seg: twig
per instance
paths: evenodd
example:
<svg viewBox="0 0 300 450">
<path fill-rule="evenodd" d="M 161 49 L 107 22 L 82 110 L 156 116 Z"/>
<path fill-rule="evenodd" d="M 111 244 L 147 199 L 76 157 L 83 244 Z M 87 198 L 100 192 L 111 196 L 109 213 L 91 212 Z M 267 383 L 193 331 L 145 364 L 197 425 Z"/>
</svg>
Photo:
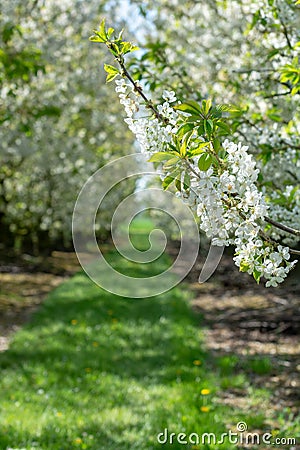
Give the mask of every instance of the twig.
<svg viewBox="0 0 300 450">
<path fill-rule="evenodd" d="M 232 73 L 238 73 L 245 74 L 255 72 L 272 72 L 275 70 L 273 69 L 258 69 L 252 68 L 250 69 L 236 69 L 232 70 Z"/>
<path fill-rule="evenodd" d="M 279 13 L 279 19 L 283 29 L 283 33 L 285 37 L 289 48 L 292 49 L 293 49 L 293 46 L 292 45 L 289 37 L 287 28 L 285 24 L 282 19 L 281 15 Z"/>
<path fill-rule="evenodd" d="M 147 98 L 142 89 L 135 81 L 131 76 L 127 70 L 123 61 L 124 60 L 120 58 L 122 57 L 117 57 L 119 58 L 116 58 L 122 70 L 123 74 L 130 82 L 133 86 L 135 91 L 138 92 L 145 102 L 148 108 L 152 110 L 157 119 L 161 120 L 162 121 L 166 124 L 168 123 L 168 119 L 161 115 L 157 109 L 156 109 L 151 100 Z"/>
<path fill-rule="evenodd" d="M 296 236 L 300 236 L 300 230 L 294 229 L 283 224 L 279 223 L 272 219 L 268 217 L 264 217 L 264 220 L 277 228 L 287 232 Z"/>
<path fill-rule="evenodd" d="M 273 94 L 262 97 L 265 99 L 273 98 L 281 96 L 285 96 L 291 94 L 292 89 L 288 89 L 290 90 L 284 92 L 278 93 Z"/>
</svg>

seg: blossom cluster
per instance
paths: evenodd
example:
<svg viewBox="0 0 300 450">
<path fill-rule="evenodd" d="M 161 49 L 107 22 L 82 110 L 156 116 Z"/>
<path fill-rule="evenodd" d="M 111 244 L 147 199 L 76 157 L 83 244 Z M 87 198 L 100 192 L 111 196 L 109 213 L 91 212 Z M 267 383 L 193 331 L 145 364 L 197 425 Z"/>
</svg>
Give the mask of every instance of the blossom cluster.
<svg viewBox="0 0 300 450">
<path fill-rule="evenodd" d="M 140 104 L 140 99 L 133 87 L 123 79 L 116 79 L 116 91 L 119 95 L 120 102 L 124 107 L 127 117 L 125 121 L 130 129 L 136 137 L 140 145 L 142 152 L 155 152 L 162 149 L 167 150 L 167 144 L 170 143 L 172 135 L 176 130 L 176 126 L 178 115 L 176 111 L 172 108 L 167 100 L 161 105 L 159 105 L 158 110 L 161 115 L 168 120 L 168 125 L 164 125 L 156 116 L 150 120 L 144 115 L 149 115 L 144 105 Z M 135 117 L 133 115 L 139 111 L 139 116 Z M 171 98 L 172 102 L 176 101 L 176 97 Z"/>
<path fill-rule="evenodd" d="M 263 219 L 267 214 L 269 208 L 265 200 L 263 193 L 259 191 L 256 184 L 259 172 L 254 159 L 248 152 L 249 147 L 225 140 L 222 145 L 225 155 L 218 169 L 200 170 L 198 166 L 199 156 L 191 157 L 187 166 L 183 165 L 181 171 L 182 181 L 187 173 L 191 180 L 189 189 L 181 189 L 178 194 L 195 212 L 200 220 L 200 227 L 212 241 L 214 245 L 224 246 L 235 245 L 235 264 L 243 271 L 253 275 L 258 282 L 262 276 L 266 279 L 266 286 L 276 286 L 284 280 L 289 272 L 295 265 L 297 261 L 290 262 L 289 248 L 279 245 L 267 236 L 264 231 Z M 173 135 L 177 133 L 180 114 L 170 105 L 177 100 L 174 91 L 163 91 L 164 102 L 155 109 L 166 121 L 156 117 L 145 116 L 146 110 L 134 88 L 123 79 L 116 81 L 116 90 L 128 116 L 125 121 L 140 143 L 142 151 L 152 152 L 167 151 Z M 164 177 L 171 175 L 171 170 L 165 172 Z"/>
<path fill-rule="evenodd" d="M 227 152 L 226 168 L 219 174 L 214 173 L 212 168 L 205 172 L 198 169 L 196 159 L 193 165 L 193 172 L 198 174 L 198 177 L 194 176 L 192 187 L 197 194 L 198 201 L 197 208 L 197 214 L 200 218 L 202 227 L 208 236 L 213 238 L 214 245 L 227 245 L 235 243 L 232 236 L 233 229 L 239 236 L 244 235 L 249 237 L 258 232 L 256 221 L 263 216 L 266 215 L 267 207 L 261 194 L 255 185 L 258 173 L 252 158 L 247 152 L 247 147 L 225 140 L 223 147 Z"/>
<path fill-rule="evenodd" d="M 221 175 L 215 174 L 212 168 L 205 172 L 199 170 L 195 161 L 193 165 L 193 174 L 192 188 L 189 195 L 185 194 L 185 200 L 189 201 L 190 205 L 195 207 L 200 220 L 201 229 L 211 238 L 214 245 L 235 245 L 235 255 L 234 259 L 235 263 L 242 270 L 254 275 L 258 281 L 263 276 L 267 281 L 265 286 L 276 286 L 286 278 L 287 274 L 295 265 L 297 261 L 289 262 L 290 256 L 288 247 L 278 246 L 275 250 L 272 242 L 262 238 L 263 230 L 259 220 L 267 215 L 268 208 L 262 193 L 258 191 L 255 184 L 259 172 L 252 156 L 247 153 L 248 147 L 225 140 L 222 147 L 227 151 L 226 168 Z"/>
</svg>

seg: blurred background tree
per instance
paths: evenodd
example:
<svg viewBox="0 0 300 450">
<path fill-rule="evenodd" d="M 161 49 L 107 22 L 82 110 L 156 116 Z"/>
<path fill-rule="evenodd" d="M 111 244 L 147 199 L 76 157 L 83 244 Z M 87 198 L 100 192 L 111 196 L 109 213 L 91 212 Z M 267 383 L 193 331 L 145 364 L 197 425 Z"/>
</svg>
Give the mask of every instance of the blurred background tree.
<svg viewBox="0 0 300 450">
<path fill-rule="evenodd" d="M 1 151 L 0 156 L 0 229 L 2 246 L 29 251 L 50 250 L 54 247 L 69 247 L 71 240 L 71 219 L 75 200 L 83 184 L 91 174 L 111 158 L 132 152 L 133 138 L 123 122 L 121 110 L 117 102 L 112 102 L 105 86 L 105 77 L 99 69 L 103 49 L 96 48 L 88 42 L 91 26 L 103 13 L 110 14 L 108 2 L 95 0 L 84 2 L 80 0 L 32 0 L 27 2 L 4 0 L 1 5 L 0 24 L 0 37 L 1 41 L 0 62 L 1 97 L 0 116 L 1 127 L 0 132 Z M 107 223 L 102 214 L 100 236 L 107 236 Z M 117 204 L 125 193 L 124 189 L 110 199 Z M 132 190 L 132 185 L 128 184 L 127 189 Z"/>
</svg>

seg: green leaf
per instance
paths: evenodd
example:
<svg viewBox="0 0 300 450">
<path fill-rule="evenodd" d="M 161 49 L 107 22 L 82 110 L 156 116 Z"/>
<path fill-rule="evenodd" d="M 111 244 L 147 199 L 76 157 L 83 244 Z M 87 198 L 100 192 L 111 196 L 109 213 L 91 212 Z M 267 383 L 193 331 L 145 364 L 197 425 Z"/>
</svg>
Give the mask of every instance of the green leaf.
<svg viewBox="0 0 300 450">
<path fill-rule="evenodd" d="M 175 179 L 173 176 L 167 176 L 163 181 L 162 186 L 164 190 L 168 189 L 168 188 L 172 183 L 173 181 L 174 183 Z"/>
<path fill-rule="evenodd" d="M 200 114 L 201 114 L 201 108 L 199 104 L 196 101 L 192 100 L 188 100 L 190 101 L 186 102 L 186 104 L 190 105 L 192 108 Z"/>
<path fill-rule="evenodd" d="M 113 42 L 112 41 L 110 48 L 111 53 L 115 56 L 116 56 L 116 57 L 120 55 L 120 53 L 119 46 L 117 45 Z"/>
<path fill-rule="evenodd" d="M 261 276 L 261 272 L 254 268 L 253 272 L 253 276 L 254 278 L 257 283 L 258 284 L 259 284 Z"/>
<path fill-rule="evenodd" d="M 181 191 L 182 189 L 181 179 L 180 178 L 182 177 L 178 176 L 175 181 L 175 186 L 178 191 Z"/>
<path fill-rule="evenodd" d="M 221 146 L 220 140 L 218 138 L 214 138 L 213 141 L 213 145 L 215 152 L 219 153 L 218 152 Z"/>
<path fill-rule="evenodd" d="M 183 138 L 186 133 L 194 129 L 194 124 L 190 122 L 187 122 L 180 126 L 176 134 L 177 134 L 178 138 L 181 139 Z"/>
<path fill-rule="evenodd" d="M 201 115 L 201 110 L 197 102 L 193 101 L 191 101 L 177 105 L 173 106 L 175 110 L 179 110 L 196 116 Z"/>
<path fill-rule="evenodd" d="M 116 75 L 119 74 L 119 70 L 115 67 L 111 65 L 105 64 L 104 65 L 104 69 L 108 74 L 112 74 Z"/>
<path fill-rule="evenodd" d="M 102 43 L 106 42 L 105 40 L 98 35 L 95 34 L 95 35 L 90 36 L 89 39 L 92 42 L 98 42 Z"/>
<path fill-rule="evenodd" d="M 217 127 L 222 129 L 222 130 L 226 132 L 226 134 L 231 134 L 231 130 L 230 126 L 222 121 L 217 121 L 216 123 Z"/>
<path fill-rule="evenodd" d="M 279 115 L 275 113 L 268 113 L 267 111 L 267 116 L 272 120 L 278 122 L 280 122 L 282 120 L 282 116 Z"/>
<path fill-rule="evenodd" d="M 216 109 L 222 112 L 235 112 L 240 111 L 240 108 L 231 104 L 220 104 L 216 106 Z"/>
<path fill-rule="evenodd" d="M 180 160 L 181 159 L 177 156 L 172 155 L 174 156 L 174 157 L 167 160 L 168 161 L 164 164 L 164 168 L 166 169 L 170 169 L 172 166 L 177 164 Z"/>
<path fill-rule="evenodd" d="M 208 119 L 207 121 L 206 118 L 203 122 L 205 132 L 210 139 L 210 137 L 213 131 L 213 127 L 214 125 L 212 121 L 213 120 Z"/>
<path fill-rule="evenodd" d="M 117 77 L 118 73 L 112 74 L 114 73 L 109 73 L 106 78 L 106 83 L 108 83 L 112 81 Z"/>
<path fill-rule="evenodd" d="M 187 146 L 187 142 L 188 141 L 184 140 L 180 147 L 180 155 L 181 157 L 185 157 L 186 155 Z"/>
<path fill-rule="evenodd" d="M 108 38 L 105 28 L 105 18 L 103 18 L 99 26 L 99 30 L 98 35 L 102 38 L 103 38 L 105 42 L 106 42 Z"/>
<path fill-rule="evenodd" d="M 201 154 L 205 151 L 205 148 L 207 148 L 209 144 L 209 142 L 200 142 L 196 148 L 191 150 L 190 153 L 193 157 L 194 156 Z"/>
<path fill-rule="evenodd" d="M 190 175 L 186 172 L 185 171 L 183 182 L 182 181 L 182 173 L 179 173 L 175 180 L 175 185 L 177 190 L 180 191 L 184 190 L 188 190 L 190 186 Z"/>
<path fill-rule="evenodd" d="M 210 119 L 209 120 L 208 118 L 207 123 L 210 127 L 213 132 L 214 125 L 214 122 Z"/>
<path fill-rule="evenodd" d="M 190 142 L 193 135 L 193 130 L 188 131 L 184 136 L 183 139 L 184 143 L 185 141 L 187 146 L 188 146 Z"/>
<path fill-rule="evenodd" d="M 242 260 L 240 264 L 240 271 L 242 272 L 246 272 L 250 269 L 250 265 L 244 261 Z"/>
<path fill-rule="evenodd" d="M 114 31 L 114 28 L 110 28 L 112 27 L 108 28 L 107 33 L 108 38 L 110 38 Z"/>
<path fill-rule="evenodd" d="M 189 173 L 185 172 L 184 179 L 184 188 L 185 190 L 189 189 L 191 183 L 190 182 L 190 177 Z"/>
<path fill-rule="evenodd" d="M 202 103 L 202 107 L 204 114 L 205 115 L 207 116 L 211 108 L 212 104 L 212 103 L 211 99 L 207 99 L 209 100 L 203 100 Z"/>
<path fill-rule="evenodd" d="M 201 171 L 207 171 L 210 167 L 212 163 L 212 156 L 208 153 L 204 153 L 199 157 L 198 166 Z"/>
<path fill-rule="evenodd" d="M 123 32 L 124 34 L 124 29 L 122 29 L 119 34 L 118 37 L 117 41 L 118 40 L 121 41 L 122 40 Z"/>
<path fill-rule="evenodd" d="M 205 132 L 203 123 L 202 123 L 198 126 L 197 131 L 197 132 L 199 136 L 203 136 Z"/>
<path fill-rule="evenodd" d="M 132 45 L 131 44 L 130 42 L 122 42 L 121 47 L 121 53 L 124 54 L 129 53 Z"/>
<path fill-rule="evenodd" d="M 267 55 L 268 59 L 271 59 L 280 52 L 280 49 L 272 49 Z"/>
<path fill-rule="evenodd" d="M 168 160 L 172 158 L 174 158 L 174 153 L 162 152 L 158 152 L 154 154 L 153 154 L 149 160 L 147 161 L 152 162 L 162 162 Z"/>
</svg>

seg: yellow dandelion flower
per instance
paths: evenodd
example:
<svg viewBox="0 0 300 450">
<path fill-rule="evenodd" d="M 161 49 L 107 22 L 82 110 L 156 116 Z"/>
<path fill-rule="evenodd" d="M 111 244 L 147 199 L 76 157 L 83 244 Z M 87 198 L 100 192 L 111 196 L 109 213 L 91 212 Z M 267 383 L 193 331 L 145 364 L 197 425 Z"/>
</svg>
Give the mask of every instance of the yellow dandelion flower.
<svg viewBox="0 0 300 450">
<path fill-rule="evenodd" d="M 62 417 L 62 413 L 61 412 L 57 412 L 56 415 L 58 417 Z"/>
<path fill-rule="evenodd" d="M 201 406 L 200 410 L 203 412 L 209 412 L 209 407 L 207 406 Z"/>
<path fill-rule="evenodd" d="M 88 373 L 89 373 L 93 370 L 92 369 L 88 367 L 89 368 L 85 368 L 85 372 Z"/>
<path fill-rule="evenodd" d="M 271 430 L 271 433 L 273 437 L 277 436 L 279 434 L 279 430 L 275 429 Z"/>
<path fill-rule="evenodd" d="M 74 442 L 76 444 L 81 444 L 83 442 L 81 438 L 77 437 L 79 438 L 74 439 L 73 443 Z"/>
<path fill-rule="evenodd" d="M 71 322 L 72 325 L 75 325 L 79 322 L 75 319 L 73 319 Z"/>
<path fill-rule="evenodd" d="M 201 395 L 206 395 L 210 394 L 210 390 L 208 389 L 202 389 L 201 391 Z"/>
<path fill-rule="evenodd" d="M 95 341 L 92 343 L 93 347 L 98 347 L 99 345 L 99 343 Z"/>
<path fill-rule="evenodd" d="M 201 361 L 199 360 L 194 360 L 193 363 L 195 366 L 200 366 L 201 365 Z"/>
</svg>

